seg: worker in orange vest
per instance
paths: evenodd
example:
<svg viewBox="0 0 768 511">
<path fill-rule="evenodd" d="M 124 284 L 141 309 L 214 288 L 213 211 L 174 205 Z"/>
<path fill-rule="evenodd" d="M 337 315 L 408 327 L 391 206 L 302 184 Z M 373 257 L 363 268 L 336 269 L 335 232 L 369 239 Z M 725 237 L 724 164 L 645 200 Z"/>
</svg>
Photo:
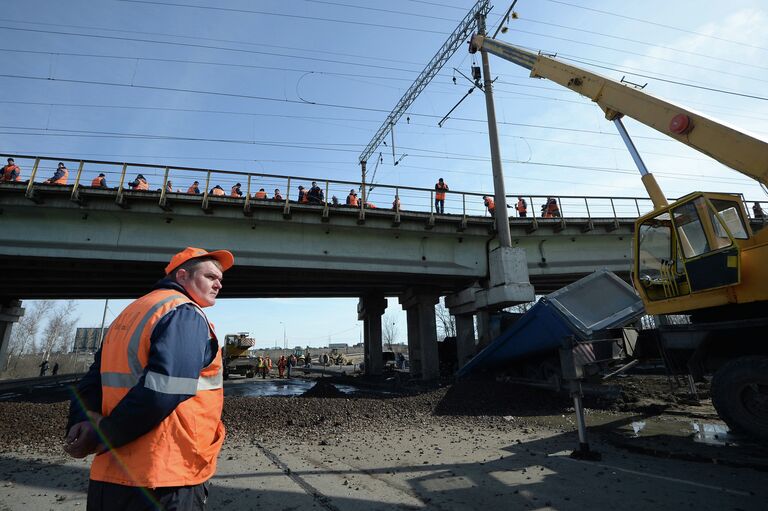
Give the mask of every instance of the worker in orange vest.
<svg viewBox="0 0 768 511">
<path fill-rule="evenodd" d="M 42 183 L 47 184 L 51 184 L 66 185 L 67 183 L 69 171 L 65 166 L 63 162 L 59 162 L 56 170 L 53 176 Z"/>
<path fill-rule="evenodd" d="M 141 174 L 137 174 L 135 180 L 127 184 L 132 190 L 137 191 L 145 191 L 149 189 L 148 183 L 145 177 Z"/>
<path fill-rule="evenodd" d="M 7 158 L 7 165 L 2 167 L 0 170 L 0 181 L 7 182 L 15 182 L 20 181 L 20 169 L 15 163 L 14 158 Z"/>
<path fill-rule="evenodd" d="M 100 173 L 97 177 L 92 180 L 91 187 L 96 188 L 102 188 L 106 189 L 107 187 L 105 175 L 104 173 Z"/>
<path fill-rule="evenodd" d="M 516 211 L 518 212 L 518 217 L 523 218 L 527 217 L 527 204 L 525 200 L 524 200 L 522 196 L 518 196 L 518 200 L 515 206 Z"/>
<path fill-rule="evenodd" d="M 267 195 L 265 190 L 263 189 L 265 188 L 260 188 L 259 191 L 256 192 L 254 197 L 257 199 L 263 200 L 267 199 Z"/>
<path fill-rule="evenodd" d="M 241 183 L 237 183 L 231 188 L 231 192 L 230 196 L 232 197 L 239 198 L 243 196 L 243 192 L 241 190 Z"/>
<path fill-rule="evenodd" d="M 274 194 L 273 200 L 276 201 L 280 201 L 284 200 L 279 189 L 275 189 Z"/>
<path fill-rule="evenodd" d="M 298 187 L 298 202 L 304 204 L 305 204 L 309 203 L 309 199 L 308 194 L 304 187 L 300 184 Z"/>
<path fill-rule="evenodd" d="M 165 277 L 148 293 L 128 305 L 113 322 L 88 372 L 80 381 L 71 403 L 64 450 L 76 459 L 95 454 L 91 467 L 87 503 L 88 510 L 125 509 L 203 509 L 208 491 L 207 482 L 214 474 L 226 430 L 221 420 L 224 399 L 222 354 L 216 334 L 203 309 L 214 305 L 222 284 L 223 273 L 235 263 L 232 254 L 224 250 L 210 252 L 190 246 L 172 257 L 165 269 Z"/>
<path fill-rule="evenodd" d="M 188 188 L 187 193 L 188 194 L 200 194 L 199 183 L 198 181 L 194 181 L 192 185 Z"/>
<path fill-rule="evenodd" d="M 447 184 L 444 182 L 443 178 L 439 178 L 439 179 L 435 186 L 435 212 L 439 214 L 444 214 L 444 205 L 446 193 L 449 189 Z"/>
<path fill-rule="evenodd" d="M 359 207 L 359 203 L 357 195 L 355 190 L 351 189 L 349 194 L 346 199 L 346 205 L 353 207 Z"/>
<path fill-rule="evenodd" d="M 493 198 L 489 196 L 484 196 L 483 199 L 485 205 L 490 215 L 493 216 L 495 211 L 495 203 Z"/>
<path fill-rule="evenodd" d="M 210 190 L 209 194 L 215 196 L 225 196 L 225 193 L 223 189 L 220 185 L 216 185 Z"/>
</svg>

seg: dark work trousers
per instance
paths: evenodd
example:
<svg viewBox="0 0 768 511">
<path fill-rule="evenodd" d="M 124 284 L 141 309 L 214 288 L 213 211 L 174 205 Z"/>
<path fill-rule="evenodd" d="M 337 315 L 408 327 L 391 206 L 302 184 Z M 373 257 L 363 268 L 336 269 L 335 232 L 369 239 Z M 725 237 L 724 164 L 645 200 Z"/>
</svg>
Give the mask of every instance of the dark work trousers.
<svg viewBox="0 0 768 511">
<path fill-rule="evenodd" d="M 442 199 L 435 199 L 435 209 L 437 214 L 444 214 L 444 200 Z"/>
<path fill-rule="evenodd" d="M 99 481 L 89 480 L 87 503 L 87 511 L 195 511 L 205 509 L 208 495 L 208 482 L 193 486 L 165 487 L 152 489 L 127 486 Z"/>
</svg>

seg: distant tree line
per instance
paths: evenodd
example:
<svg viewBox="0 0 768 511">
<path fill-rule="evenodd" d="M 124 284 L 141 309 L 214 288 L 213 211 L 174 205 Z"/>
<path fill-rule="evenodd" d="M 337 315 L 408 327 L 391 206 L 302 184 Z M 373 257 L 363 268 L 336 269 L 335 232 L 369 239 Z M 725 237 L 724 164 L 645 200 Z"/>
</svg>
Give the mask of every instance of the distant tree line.
<svg viewBox="0 0 768 511">
<path fill-rule="evenodd" d="M 39 355 L 40 361 L 47 360 L 54 353 L 66 353 L 71 352 L 74 344 L 76 325 L 80 318 L 75 316 L 76 308 L 74 302 L 56 302 L 49 300 L 39 300 L 25 306 L 25 314 L 13 326 L 7 353 L 6 367 L 13 370 L 22 356 L 29 355 Z"/>
</svg>

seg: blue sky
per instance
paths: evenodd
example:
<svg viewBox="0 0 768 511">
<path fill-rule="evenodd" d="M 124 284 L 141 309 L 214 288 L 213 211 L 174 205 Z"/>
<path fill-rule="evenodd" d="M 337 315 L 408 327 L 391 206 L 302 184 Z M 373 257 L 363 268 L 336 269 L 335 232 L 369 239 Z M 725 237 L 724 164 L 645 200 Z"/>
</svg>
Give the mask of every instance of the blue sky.
<svg viewBox="0 0 768 511">
<path fill-rule="evenodd" d="M 96 1 L 8 0 L 0 17 L 3 95 L 0 101 L 2 151 L 9 154 L 28 154 L 214 168 L 359 181 L 358 156 L 392 108 L 475 2 L 454 0 L 331 1 L 309 0 L 204 2 L 200 0 Z M 515 9 L 520 16 L 500 38 L 513 44 L 557 54 L 610 77 L 648 84 L 646 90 L 766 138 L 768 62 L 767 5 L 757 0 L 679 2 L 657 1 L 519 0 Z M 595 105 L 554 84 L 529 78 L 525 70 L 491 56 L 507 193 L 580 195 L 645 196 L 634 166 L 614 129 Z M 455 68 L 468 75 L 473 58 L 462 46 L 395 127 L 395 156 L 403 161 L 394 167 L 391 147 L 381 147 L 382 161 L 376 171 L 377 183 L 429 187 L 442 176 L 454 190 L 492 191 L 484 100 L 479 93 L 472 94 L 440 129 L 436 124 L 470 88 Z M 359 339 L 354 300 L 295 300 L 222 300 L 210 313 L 220 332 L 250 330 L 264 346 L 282 342 L 285 323 L 289 345 Z M 741 192 L 754 201 L 767 198 L 753 181 L 629 119 L 625 122 L 646 162 L 668 196 L 680 196 L 695 189 Z M 84 326 L 99 324 L 103 302 L 82 301 L 76 305 Z M 497 2 L 488 21 L 493 28 L 510 3 Z M 395 300 L 388 309 L 404 337 L 404 321 Z M 111 318 L 125 301 L 111 302 Z"/>
</svg>

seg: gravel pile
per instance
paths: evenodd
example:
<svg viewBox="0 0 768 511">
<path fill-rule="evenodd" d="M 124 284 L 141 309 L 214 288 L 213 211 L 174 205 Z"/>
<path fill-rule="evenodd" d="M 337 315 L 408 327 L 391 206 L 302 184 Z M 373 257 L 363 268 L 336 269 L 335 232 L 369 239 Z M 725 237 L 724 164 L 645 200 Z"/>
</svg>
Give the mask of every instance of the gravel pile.
<svg viewBox="0 0 768 511">
<path fill-rule="evenodd" d="M 326 381 L 320 383 L 301 397 L 226 397 L 223 419 L 227 427 L 230 440 L 281 439 L 320 441 L 329 436 L 368 430 L 388 430 L 431 423 L 499 424 L 508 427 L 524 427 L 536 424 L 536 416 L 567 414 L 568 400 L 549 392 L 492 382 L 469 382 L 412 395 L 396 397 L 347 397 Z M 68 402 L 50 403 L 0 402 L 0 444 L 9 449 L 28 448 L 38 452 L 60 453 L 68 409 Z"/>
</svg>

